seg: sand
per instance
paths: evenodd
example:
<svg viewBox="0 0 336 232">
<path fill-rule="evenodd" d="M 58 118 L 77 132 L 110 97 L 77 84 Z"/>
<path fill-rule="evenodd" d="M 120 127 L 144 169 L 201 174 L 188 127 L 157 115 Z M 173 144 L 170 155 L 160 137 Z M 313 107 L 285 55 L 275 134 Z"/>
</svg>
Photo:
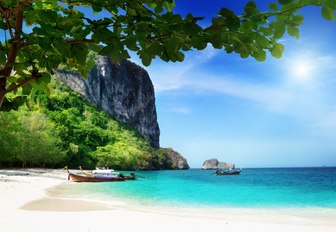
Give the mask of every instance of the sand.
<svg viewBox="0 0 336 232">
<path fill-rule="evenodd" d="M 53 187 L 62 184 L 78 184 L 67 182 L 67 173 L 63 170 L 27 169 L 21 170 L 0 170 L 0 231 L 8 232 L 15 231 L 77 231 L 81 232 L 86 231 L 153 231 L 227 231 L 244 232 L 248 231 L 269 232 L 311 232 L 336 232 L 336 209 L 321 210 L 312 208 L 294 211 L 289 209 L 278 210 L 264 209 L 206 209 L 147 207 L 136 205 L 123 204 L 119 202 L 101 202 L 90 199 L 81 200 L 61 198 L 56 198 L 47 192 Z"/>
</svg>

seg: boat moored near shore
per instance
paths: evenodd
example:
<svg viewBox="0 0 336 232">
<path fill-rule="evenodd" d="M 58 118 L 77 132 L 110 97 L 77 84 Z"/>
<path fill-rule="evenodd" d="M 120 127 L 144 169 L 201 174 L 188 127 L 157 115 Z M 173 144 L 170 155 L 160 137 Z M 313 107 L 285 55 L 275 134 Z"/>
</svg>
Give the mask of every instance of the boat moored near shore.
<svg viewBox="0 0 336 232">
<path fill-rule="evenodd" d="M 116 182 L 128 180 L 135 180 L 136 178 L 135 174 L 133 173 L 132 173 L 128 176 L 124 175 L 120 173 L 114 172 L 114 170 L 95 170 L 91 172 L 84 172 L 82 168 L 80 167 L 81 172 L 76 174 L 70 172 L 67 166 L 64 168 L 67 170 L 68 174 L 68 180 L 70 180 L 74 182 Z"/>
</svg>

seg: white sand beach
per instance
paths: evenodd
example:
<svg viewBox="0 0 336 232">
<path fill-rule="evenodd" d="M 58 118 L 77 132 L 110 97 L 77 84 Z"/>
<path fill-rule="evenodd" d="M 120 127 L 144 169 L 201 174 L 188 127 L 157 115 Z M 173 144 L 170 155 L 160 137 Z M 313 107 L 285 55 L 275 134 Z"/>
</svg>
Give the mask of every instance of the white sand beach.
<svg viewBox="0 0 336 232">
<path fill-rule="evenodd" d="M 336 209 L 325 210 L 311 209 L 299 211 L 284 210 L 229 209 L 198 209 L 182 208 L 176 209 L 134 206 L 112 202 L 98 202 L 93 199 L 84 200 L 66 199 L 55 198 L 46 191 L 56 185 L 67 183 L 67 173 L 63 170 L 29 169 L 0 170 L 0 230 L 8 232 L 15 231 L 32 231 L 36 232 L 43 231 L 116 231 L 193 231 L 230 231 L 241 232 L 245 231 L 300 232 L 336 232 Z"/>
</svg>

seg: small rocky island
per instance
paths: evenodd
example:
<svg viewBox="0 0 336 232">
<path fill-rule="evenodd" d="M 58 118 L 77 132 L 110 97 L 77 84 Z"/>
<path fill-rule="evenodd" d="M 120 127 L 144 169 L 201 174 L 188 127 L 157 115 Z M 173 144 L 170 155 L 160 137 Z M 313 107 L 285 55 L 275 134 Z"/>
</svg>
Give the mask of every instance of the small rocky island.
<svg viewBox="0 0 336 232">
<path fill-rule="evenodd" d="M 227 162 L 219 162 L 218 159 L 214 158 L 215 159 L 210 159 L 203 162 L 202 169 L 208 170 L 217 169 L 233 169 L 235 168 L 235 164 Z"/>
</svg>

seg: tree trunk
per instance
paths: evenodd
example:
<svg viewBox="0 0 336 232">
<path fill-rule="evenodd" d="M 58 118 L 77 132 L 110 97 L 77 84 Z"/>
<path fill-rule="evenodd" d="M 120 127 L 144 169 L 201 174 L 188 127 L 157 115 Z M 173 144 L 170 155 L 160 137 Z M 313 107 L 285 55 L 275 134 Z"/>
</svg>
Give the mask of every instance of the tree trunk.
<svg viewBox="0 0 336 232">
<path fill-rule="evenodd" d="M 6 78 L 4 77 L 2 78 L 0 78 L 0 110 L 1 112 L 1 108 L 4 101 L 6 90 Z"/>
<path fill-rule="evenodd" d="M 7 78 L 11 75 L 15 61 L 16 58 L 20 49 L 20 40 L 22 32 L 23 20 L 23 6 L 22 8 L 18 8 L 15 15 L 13 15 L 15 19 L 14 26 L 15 24 L 14 30 L 15 28 L 15 34 L 14 38 L 12 38 L 13 41 L 10 46 L 9 51 L 7 55 L 7 61 L 3 68 L 0 72 L 0 111 L 4 100 L 6 92 L 7 94 L 6 90 Z"/>
<path fill-rule="evenodd" d="M 4 99 L 5 96 L 4 95 L 0 95 L 0 112 L 1 110 L 1 109 Z"/>
</svg>

